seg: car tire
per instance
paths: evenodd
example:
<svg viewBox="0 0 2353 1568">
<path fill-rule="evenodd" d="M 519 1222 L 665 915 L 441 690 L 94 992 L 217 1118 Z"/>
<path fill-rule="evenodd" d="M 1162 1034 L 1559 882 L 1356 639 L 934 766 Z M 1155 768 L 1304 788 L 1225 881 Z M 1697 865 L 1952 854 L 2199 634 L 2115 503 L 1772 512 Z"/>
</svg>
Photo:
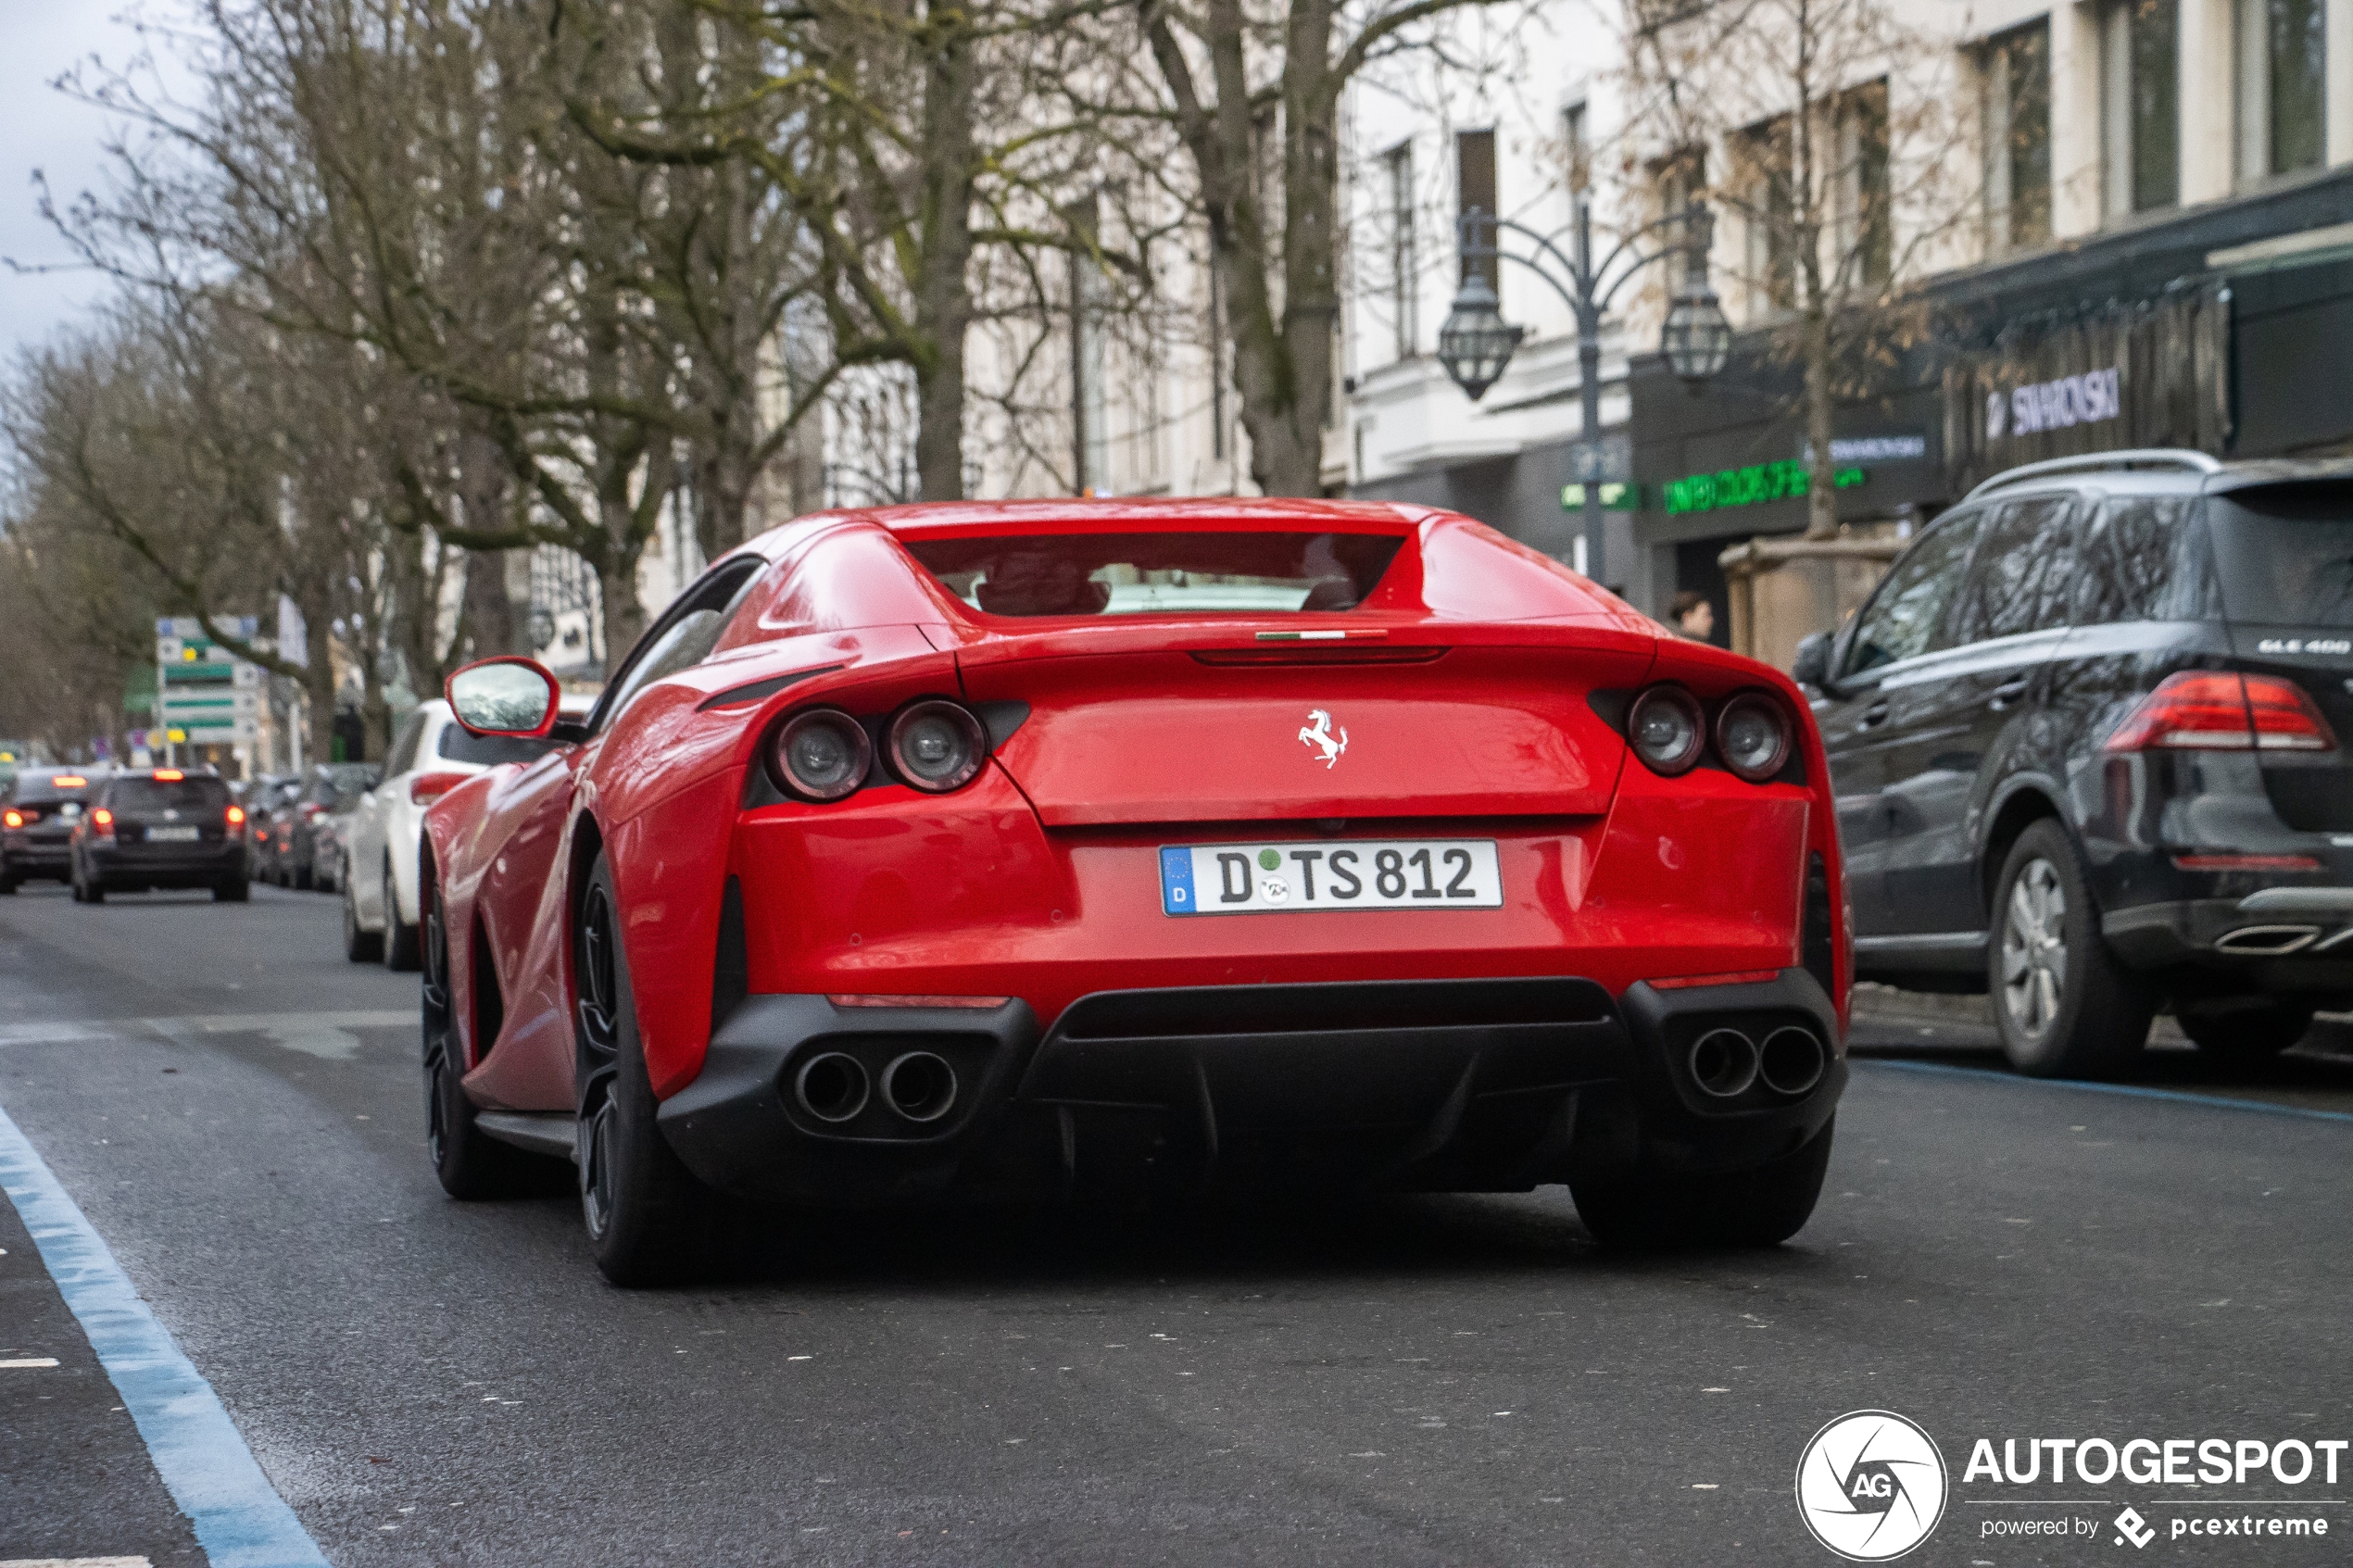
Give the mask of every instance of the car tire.
<svg viewBox="0 0 2353 1568">
<path fill-rule="evenodd" d="M 436 909 L 426 923 L 434 946 L 422 965 L 422 1022 L 428 1157 L 446 1193 L 459 1200 L 477 1201 L 556 1194 L 572 1185 L 563 1163 L 497 1142 L 480 1131 L 477 1110 L 462 1089 L 460 1052 L 450 999 L 447 947 Z"/>
<path fill-rule="evenodd" d="M 352 878 L 346 874 L 343 879 L 341 904 L 344 945 L 347 962 L 367 963 L 380 961 L 383 956 L 384 937 L 382 932 L 367 932 L 359 923 Z"/>
<path fill-rule="evenodd" d="M 2046 819 L 2031 824 L 2012 846 L 1995 880 L 1988 944 L 1988 982 L 1992 1012 L 2005 1054 L 2020 1072 L 2037 1077 L 2103 1079 L 2120 1075 L 2133 1065 L 2146 1044 L 2157 999 L 2147 984 L 2118 963 L 2101 935 L 2097 909 L 2070 842 L 2057 822 Z"/>
<path fill-rule="evenodd" d="M 307 891 L 313 890 L 314 879 L 310 866 L 298 864 L 294 867 L 289 878 L 289 886 L 295 890 Z"/>
<path fill-rule="evenodd" d="M 420 929 L 417 925 L 404 922 L 400 918 L 396 882 L 391 863 L 388 858 L 382 871 L 381 893 L 384 912 L 384 924 L 379 945 L 384 965 L 389 970 L 398 972 L 416 972 L 421 966 Z"/>
<path fill-rule="evenodd" d="M 0 877 L 0 896 L 13 896 L 18 892 L 19 884 L 16 879 L 9 877 Z"/>
<path fill-rule="evenodd" d="M 2177 1008 L 2177 1022 L 2186 1036 L 2209 1059 L 2232 1065 L 2249 1065 L 2267 1061 L 2297 1044 L 2310 1029 L 2315 1011 L 2314 1008 L 2266 999 L 2253 1005 Z"/>
<path fill-rule="evenodd" d="M 1570 1190 L 1580 1220 L 1599 1243 L 1617 1249 L 1768 1248 L 1781 1244 L 1805 1227 L 1818 1200 L 1833 1143 L 1834 1115 L 1811 1139 L 1793 1152 L 1765 1165 L 1724 1173 L 1665 1175 L 1640 1169 L 1570 1178 Z"/>
<path fill-rule="evenodd" d="M 250 894 L 249 884 L 245 878 L 240 876 L 213 884 L 212 891 L 214 901 L 221 903 L 242 903 L 249 901 Z"/>
<path fill-rule="evenodd" d="M 72 884 L 74 900 L 85 904 L 102 904 L 105 900 L 106 891 L 103 885 L 90 879 L 82 863 L 78 859 L 73 863 Z"/>
<path fill-rule="evenodd" d="M 600 856 L 591 874 L 574 935 L 575 1033 L 581 1065 L 579 1179 L 584 1220 L 597 1266 L 609 1282 L 625 1288 L 653 1287 L 687 1282 L 700 1274 L 711 1253 L 715 1227 L 722 1217 L 722 1201 L 686 1169 L 656 1124 L 657 1105 L 645 1061 L 615 891 L 609 867 Z"/>
</svg>

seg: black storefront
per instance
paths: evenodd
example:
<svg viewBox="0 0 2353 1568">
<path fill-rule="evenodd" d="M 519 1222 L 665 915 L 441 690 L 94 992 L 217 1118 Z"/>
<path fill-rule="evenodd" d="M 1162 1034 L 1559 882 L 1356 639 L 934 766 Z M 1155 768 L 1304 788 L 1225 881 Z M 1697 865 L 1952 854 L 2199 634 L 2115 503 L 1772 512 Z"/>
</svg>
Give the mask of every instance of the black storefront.
<svg viewBox="0 0 2353 1568">
<path fill-rule="evenodd" d="M 1954 502 L 1988 474 L 2045 458 L 2135 446 L 2193 446 L 2225 457 L 2252 458 L 2353 452 L 2353 169 L 2094 237 L 2062 249 L 1941 279 L 1902 329 L 1873 346 L 1836 414 L 1833 453 L 1842 521 L 1899 533 Z M 1725 374 L 1694 394 L 1651 355 L 1635 360 L 1629 376 L 1639 508 L 1629 514 L 1625 554 L 1613 537 L 1612 567 L 1639 608 L 1661 611 L 1679 588 L 1696 587 L 1724 596 L 1718 553 L 1750 537 L 1801 533 L 1806 521 L 1796 367 L 1775 358 L 1762 334 L 1744 334 Z"/>
</svg>

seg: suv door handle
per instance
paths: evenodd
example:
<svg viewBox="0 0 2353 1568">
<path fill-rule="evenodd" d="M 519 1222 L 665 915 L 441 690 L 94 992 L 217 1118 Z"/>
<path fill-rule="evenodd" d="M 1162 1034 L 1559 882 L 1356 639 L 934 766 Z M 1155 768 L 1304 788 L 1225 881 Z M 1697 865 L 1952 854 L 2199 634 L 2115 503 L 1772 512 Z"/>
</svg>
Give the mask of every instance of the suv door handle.
<svg viewBox="0 0 2353 1568">
<path fill-rule="evenodd" d="M 1886 721 L 1890 711 L 1888 703 L 1882 700 L 1875 703 L 1865 711 L 1860 720 L 1860 726 L 1866 729 L 1872 728 Z"/>
<path fill-rule="evenodd" d="M 2032 684 L 2032 676 L 2020 676 L 2002 684 L 1993 691 L 1990 706 L 1994 711 L 2000 711 L 2027 695 Z"/>
</svg>

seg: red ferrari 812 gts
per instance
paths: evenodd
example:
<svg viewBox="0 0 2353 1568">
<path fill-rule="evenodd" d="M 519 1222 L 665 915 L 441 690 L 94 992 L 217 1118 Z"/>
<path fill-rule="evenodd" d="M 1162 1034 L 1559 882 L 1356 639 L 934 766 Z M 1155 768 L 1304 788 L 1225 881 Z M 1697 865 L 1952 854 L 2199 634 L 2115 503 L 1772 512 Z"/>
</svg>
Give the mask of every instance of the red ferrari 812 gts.
<svg viewBox="0 0 2353 1568">
<path fill-rule="evenodd" d="M 1510 1191 L 1566 1181 L 1585 1223 L 1605 1244 L 1773 1245 L 1801 1227 L 1818 1196 L 1841 1088 L 1850 960 L 1831 782 L 1808 706 L 1790 681 L 1759 663 L 1676 638 L 1563 566 L 1459 515 L 1400 505 L 1226 500 L 949 504 L 814 515 L 769 533 L 715 564 L 646 632 L 584 722 L 559 721 L 555 678 L 526 659 L 484 660 L 451 676 L 447 695 L 470 730 L 555 738 L 547 755 L 476 776 L 432 807 L 422 853 L 423 1042 L 433 1157 L 450 1193 L 482 1198 L 544 1184 L 552 1155 L 574 1161 L 598 1265 L 618 1283 L 658 1283 L 698 1266 L 717 1214 L 749 1200 L 826 1207 L 1325 1189 Z"/>
</svg>

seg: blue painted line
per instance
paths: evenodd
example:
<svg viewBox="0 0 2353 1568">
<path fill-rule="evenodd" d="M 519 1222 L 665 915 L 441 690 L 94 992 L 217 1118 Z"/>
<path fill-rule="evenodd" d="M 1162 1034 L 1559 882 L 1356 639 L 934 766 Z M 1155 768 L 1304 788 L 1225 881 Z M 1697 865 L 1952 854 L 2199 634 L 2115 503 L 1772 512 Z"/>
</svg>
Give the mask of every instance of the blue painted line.
<svg viewBox="0 0 2353 1568">
<path fill-rule="evenodd" d="M 0 1109 L 0 1190 L 5 1190 L 131 1414 L 170 1493 L 189 1521 L 213 1568 L 326 1568 L 327 1561 L 265 1475 L 208 1383 L 195 1371 L 136 1291 L 104 1242 L 13 1121 Z"/>
<path fill-rule="evenodd" d="M 2017 1085 L 2105 1094 L 2257 1113 L 2340 1123 L 2353 1123 L 2353 1114 L 2242 1099 L 2129 1085 L 2061 1079 L 2041 1079 L 1993 1070 L 1911 1060 L 1849 1056 L 1850 1063 L 1920 1073 L 1976 1078 Z"/>
</svg>

